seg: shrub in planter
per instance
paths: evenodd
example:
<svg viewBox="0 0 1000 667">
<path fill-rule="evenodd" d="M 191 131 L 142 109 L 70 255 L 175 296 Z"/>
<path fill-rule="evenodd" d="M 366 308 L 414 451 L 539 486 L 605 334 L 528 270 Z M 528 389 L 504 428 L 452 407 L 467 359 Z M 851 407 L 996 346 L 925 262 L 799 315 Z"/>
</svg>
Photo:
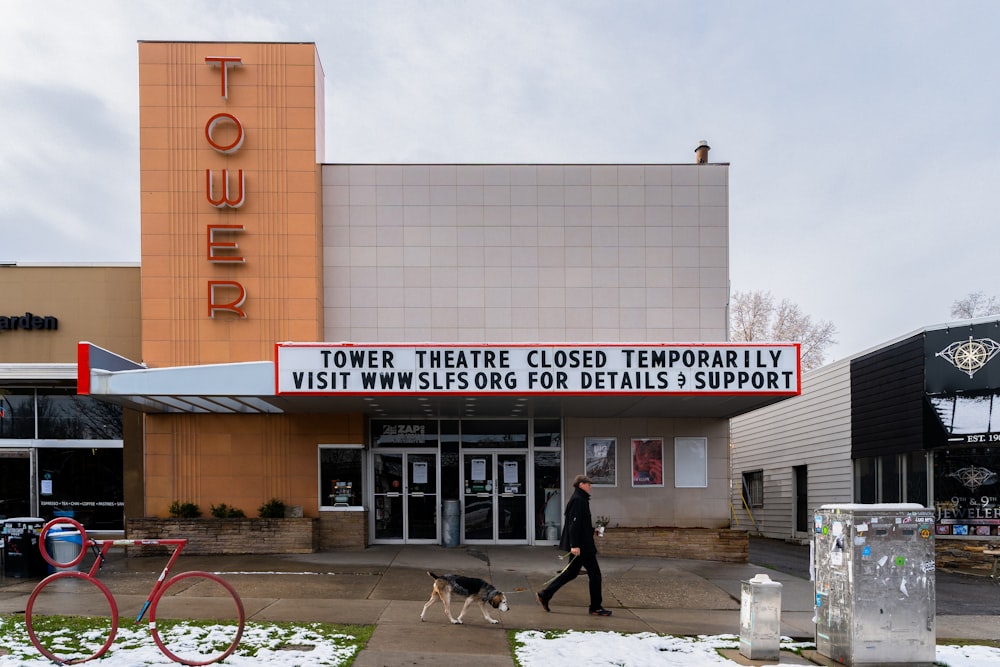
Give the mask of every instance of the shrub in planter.
<svg viewBox="0 0 1000 667">
<path fill-rule="evenodd" d="M 260 518 L 284 518 L 285 516 L 286 506 L 284 502 L 276 498 L 273 498 L 258 508 L 258 514 Z"/>
<path fill-rule="evenodd" d="M 200 508 L 196 504 L 188 502 L 181 503 L 181 502 L 175 500 L 170 506 L 168 510 L 171 517 L 176 518 L 196 518 L 201 516 Z"/>
<path fill-rule="evenodd" d="M 212 504 L 210 512 L 212 516 L 218 518 L 245 518 L 245 514 L 244 511 L 238 508 L 229 506 L 224 503 L 217 506 Z"/>
</svg>

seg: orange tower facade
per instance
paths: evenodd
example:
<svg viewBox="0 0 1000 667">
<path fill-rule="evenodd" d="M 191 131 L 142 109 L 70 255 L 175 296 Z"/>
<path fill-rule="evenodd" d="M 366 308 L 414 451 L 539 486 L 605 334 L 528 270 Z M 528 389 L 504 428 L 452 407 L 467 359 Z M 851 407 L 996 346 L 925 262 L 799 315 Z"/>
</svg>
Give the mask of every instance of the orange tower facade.
<svg viewBox="0 0 1000 667">
<path fill-rule="evenodd" d="M 322 340 L 322 274 L 321 173 L 323 137 L 323 74 L 314 43 L 139 43 L 143 362 L 154 367 L 265 360 L 272 358 L 274 340 Z"/>
</svg>

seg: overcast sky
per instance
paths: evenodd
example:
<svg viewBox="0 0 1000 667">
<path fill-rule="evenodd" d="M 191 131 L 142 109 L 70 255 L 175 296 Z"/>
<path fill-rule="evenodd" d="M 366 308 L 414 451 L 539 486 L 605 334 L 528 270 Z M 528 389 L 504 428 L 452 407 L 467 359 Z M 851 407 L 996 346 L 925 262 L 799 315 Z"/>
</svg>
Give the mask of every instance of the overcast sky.
<svg viewBox="0 0 1000 667">
<path fill-rule="evenodd" d="M 497 0 L 436 1 L 260 0 L 163 1 L 1 0 L 0 22 L 0 262 L 139 262 L 137 41 L 301 41 L 317 43 L 326 77 L 326 159 L 330 162 L 508 162 L 691 163 L 699 140 L 711 143 L 710 161 L 730 163 L 731 282 L 734 290 L 767 290 L 839 329 L 827 361 L 851 355 L 922 327 L 950 320 L 950 304 L 974 290 L 1000 296 L 997 195 L 1000 191 L 1000 3 L 992 1 L 938 2 L 864 0 L 857 2 Z"/>
</svg>

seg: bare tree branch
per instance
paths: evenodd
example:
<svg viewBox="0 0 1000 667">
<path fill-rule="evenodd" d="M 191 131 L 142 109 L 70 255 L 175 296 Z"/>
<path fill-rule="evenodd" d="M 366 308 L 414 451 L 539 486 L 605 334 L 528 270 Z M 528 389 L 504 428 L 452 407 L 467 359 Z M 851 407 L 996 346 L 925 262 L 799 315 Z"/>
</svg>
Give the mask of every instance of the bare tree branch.
<svg viewBox="0 0 1000 667">
<path fill-rule="evenodd" d="M 1000 300 L 995 296 L 991 297 L 987 297 L 983 291 L 976 291 L 968 294 L 965 298 L 956 300 L 952 305 L 951 310 L 951 316 L 958 319 L 969 319 L 993 315 L 1000 314 Z"/>
<path fill-rule="evenodd" d="M 826 350 L 835 342 L 836 327 L 829 321 L 813 321 L 811 317 L 803 312 L 799 306 L 785 299 L 775 306 L 773 295 L 767 291 L 734 292 L 731 299 L 730 310 L 731 327 L 730 341 L 787 341 L 800 343 L 802 368 L 808 370 L 819 367 L 824 363 Z"/>
</svg>

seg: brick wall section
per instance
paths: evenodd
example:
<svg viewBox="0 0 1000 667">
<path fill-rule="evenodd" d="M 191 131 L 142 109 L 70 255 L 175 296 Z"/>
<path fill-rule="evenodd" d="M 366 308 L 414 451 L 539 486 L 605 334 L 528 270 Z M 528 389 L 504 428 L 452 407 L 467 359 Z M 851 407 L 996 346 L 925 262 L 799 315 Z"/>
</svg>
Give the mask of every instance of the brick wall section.
<svg viewBox="0 0 1000 667">
<path fill-rule="evenodd" d="M 329 551 L 345 548 L 366 548 L 368 544 L 368 511 L 328 512 L 320 512 L 318 547 L 320 551 Z"/>
<path fill-rule="evenodd" d="M 726 529 L 684 528 L 648 528 L 608 527 L 603 537 L 596 538 L 599 551 L 602 555 L 663 557 L 738 563 L 747 563 L 749 559 L 749 537 L 747 531 Z"/>
<path fill-rule="evenodd" d="M 230 519 L 200 518 L 192 519 L 135 518 L 126 520 L 126 538 L 131 540 L 188 538 L 184 553 L 201 555 L 224 554 L 279 554 L 312 553 L 316 551 L 317 539 L 317 520 L 309 518 L 261 519 L 260 518 Z M 133 547 L 129 549 L 129 556 L 155 555 L 164 552 L 158 547 Z"/>
</svg>

